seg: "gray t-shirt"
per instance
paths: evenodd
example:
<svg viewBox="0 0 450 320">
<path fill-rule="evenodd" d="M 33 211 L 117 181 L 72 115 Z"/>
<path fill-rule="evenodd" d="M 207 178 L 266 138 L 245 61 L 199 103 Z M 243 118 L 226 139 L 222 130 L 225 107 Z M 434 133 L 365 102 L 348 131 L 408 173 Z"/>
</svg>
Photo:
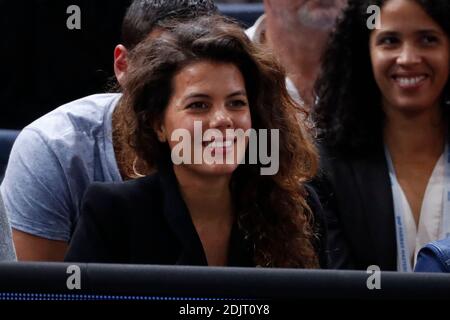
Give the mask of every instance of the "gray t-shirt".
<svg viewBox="0 0 450 320">
<path fill-rule="evenodd" d="M 11 261 L 16 261 L 16 256 L 12 240 L 11 230 L 6 213 L 4 207 L 2 199 L 0 194 L 0 262 Z"/>
<path fill-rule="evenodd" d="M 86 97 L 66 104 L 45 115 L 23 129 L 13 146 L 3 182 L 0 188 L 6 210 L 13 228 L 33 235 L 53 240 L 69 241 L 78 218 L 82 197 L 89 184 L 95 181 L 103 182 L 122 181 L 115 157 L 112 141 L 112 114 L 120 98 L 121 94 L 100 94 Z"/>
</svg>

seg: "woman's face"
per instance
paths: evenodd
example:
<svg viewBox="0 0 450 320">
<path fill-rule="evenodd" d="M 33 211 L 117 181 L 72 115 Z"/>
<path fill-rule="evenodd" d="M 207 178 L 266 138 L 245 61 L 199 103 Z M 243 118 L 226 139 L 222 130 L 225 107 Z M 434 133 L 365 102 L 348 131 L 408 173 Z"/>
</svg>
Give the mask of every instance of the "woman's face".
<svg viewBox="0 0 450 320">
<path fill-rule="evenodd" d="M 386 112 L 397 110 L 410 113 L 422 112 L 427 109 L 439 106 L 443 90 L 448 80 L 449 74 L 449 41 L 448 37 L 441 27 L 428 15 L 417 2 L 409 0 L 388 0 L 381 10 L 381 28 L 373 31 L 370 37 L 370 52 L 373 71 L 376 82 L 382 94 L 383 106 Z"/>
<path fill-rule="evenodd" d="M 201 61 L 186 66 L 174 76 L 172 83 L 173 93 L 165 112 L 164 118 L 158 133 L 161 141 L 168 141 L 172 154 L 172 159 L 175 164 L 174 153 L 186 159 L 180 165 L 198 174 L 221 175 L 230 175 L 237 167 L 245 154 L 248 139 L 240 140 L 230 134 L 231 130 L 242 129 L 245 133 L 252 125 L 249 104 L 244 79 L 240 71 L 234 64 L 205 61 Z M 208 132 L 213 134 L 207 136 Z M 182 141 L 179 136 L 183 136 Z"/>
</svg>

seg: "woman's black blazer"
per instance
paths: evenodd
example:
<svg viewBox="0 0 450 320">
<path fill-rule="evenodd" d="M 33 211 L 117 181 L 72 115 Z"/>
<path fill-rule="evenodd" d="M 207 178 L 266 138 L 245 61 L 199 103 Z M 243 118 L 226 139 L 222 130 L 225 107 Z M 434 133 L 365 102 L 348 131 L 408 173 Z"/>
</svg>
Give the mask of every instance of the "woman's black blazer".
<svg viewBox="0 0 450 320">
<path fill-rule="evenodd" d="M 373 265 L 377 265 L 383 270 L 396 271 L 396 239 L 393 200 L 388 169 L 383 146 L 379 145 L 371 145 L 371 149 L 363 152 L 345 152 L 321 146 L 321 171 L 315 185 L 325 211 L 328 230 L 328 248 L 330 256 L 330 268 L 339 268 L 364 270 Z"/>
<path fill-rule="evenodd" d="M 180 194 L 173 170 L 166 170 L 146 177 L 121 183 L 94 183 L 88 189 L 83 200 L 82 212 L 73 235 L 65 260 L 75 262 L 121 263 L 172 265 L 207 265 L 205 253 L 186 206 Z M 235 223 L 232 229 L 229 250 L 229 266 L 254 266 L 252 248 Z M 322 209 L 317 196 L 311 187 L 306 187 L 309 194 L 307 201 L 315 216 L 316 230 L 320 236 L 314 244 L 319 256 L 321 267 L 327 266 L 326 244 L 326 232 Z"/>
</svg>

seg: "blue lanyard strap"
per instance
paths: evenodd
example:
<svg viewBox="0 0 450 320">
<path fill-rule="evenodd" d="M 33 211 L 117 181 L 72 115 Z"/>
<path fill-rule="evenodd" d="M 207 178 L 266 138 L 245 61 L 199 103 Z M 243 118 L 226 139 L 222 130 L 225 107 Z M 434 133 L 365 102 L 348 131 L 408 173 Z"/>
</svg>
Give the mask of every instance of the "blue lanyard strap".
<svg viewBox="0 0 450 320">
<path fill-rule="evenodd" d="M 405 272 L 412 272 L 412 267 L 410 259 L 410 249 L 408 243 L 406 227 L 404 220 L 405 209 L 403 205 L 402 193 L 401 188 L 396 176 L 394 167 L 393 162 L 388 149 L 385 144 L 385 153 L 388 166 L 392 190 L 394 208 L 395 224 L 396 233 L 397 255 L 397 267 L 398 271 Z"/>
</svg>

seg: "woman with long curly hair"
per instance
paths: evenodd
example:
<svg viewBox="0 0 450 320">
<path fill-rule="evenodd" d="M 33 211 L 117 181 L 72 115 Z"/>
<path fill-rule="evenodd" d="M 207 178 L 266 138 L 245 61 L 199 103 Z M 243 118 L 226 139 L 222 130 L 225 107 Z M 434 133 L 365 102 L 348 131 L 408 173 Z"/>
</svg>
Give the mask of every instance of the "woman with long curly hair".
<svg viewBox="0 0 450 320">
<path fill-rule="evenodd" d="M 324 230 L 321 215 L 321 207 L 313 191 L 305 183 L 315 175 L 318 163 L 316 150 L 307 133 L 299 124 L 300 107 L 289 97 L 285 85 L 285 74 L 273 57 L 251 42 L 237 24 L 218 16 L 201 18 L 196 21 L 163 26 L 165 31 L 157 38 L 149 39 L 130 51 L 128 73 L 123 88 L 121 125 L 126 126 L 130 136 L 123 136 L 121 145 L 128 146 L 137 157 L 133 165 L 124 171 L 131 179 L 153 169 L 153 173 L 118 184 L 94 184 L 88 189 L 83 202 L 83 211 L 65 260 L 94 262 L 199 265 L 217 265 L 316 268 L 326 265 Z M 270 175 L 261 175 L 269 164 L 259 157 L 257 162 L 245 161 L 255 156 L 254 152 L 266 143 L 267 151 L 278 158 L 277 170 Z M 255 131 L 259 148 L 253 149 L 251 145 L 255 137 L 231 135 L 232 130 L 246 132 Z M 279 144 L 272 144 L 271 130 L 278 131 Z M 212 130 L 218 135 L 196 137 L 197 133 Z M 201 156 L 206 154 L 223 161 L 208 162 Z M 268 130 L 270 134 L 261 134 L 261 130 Z M 180 145 L 194 147 L 180 149 Z M 195 157 L 200 152 L 200 160 Z"/>
<path fill-rule="evenodd" d="M 446 236 L 450 232 L 449 175 L 448 131 L 449 68 L 450 2 L 445 0 L 359 0 L 350 2 L 335 30 L 324 58 L 323 72 L 316 87 L 319 100 L 315 116 L 323 150 L 323 170 L 319 184 L 319 189 L 328 213 L 330 251 L 332 255 L 332 267 L 364 269 L 371 265 L 376 265 L 385 270 L 412 271 L 418 250 L 426 243 Z"/>
</svg>

